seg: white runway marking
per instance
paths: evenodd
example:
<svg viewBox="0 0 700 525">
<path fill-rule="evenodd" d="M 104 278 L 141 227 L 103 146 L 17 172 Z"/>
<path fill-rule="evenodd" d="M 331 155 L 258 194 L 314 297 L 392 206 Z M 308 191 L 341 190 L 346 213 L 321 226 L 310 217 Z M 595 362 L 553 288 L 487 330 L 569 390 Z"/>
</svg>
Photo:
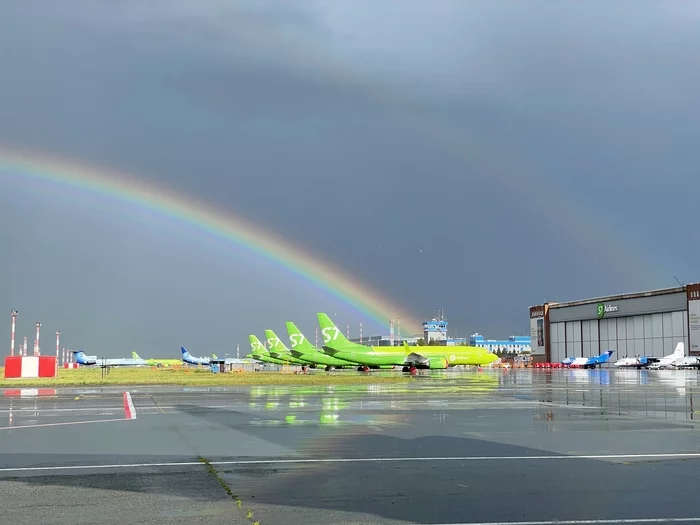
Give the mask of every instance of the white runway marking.
<svg viewBox="0 0 700 525">
<path fill-rule="evenodd" d="M 128 419 L 122 418 L 112 418 L 110 419 L 93 420 L 79 421 L 59 422 L 39 424 L 34 424 L 20 425 L 0 427 L 0 431 L 5 430 L 13 430 L 29 428 L 48 427 L 63 426 L 83 424 L 94 423 L 100 423 L 116 421 L 124 421 Z"/>
<path fill-rule="evenodd" d="M 252 465 L 303 464 L 323 464 L 399 462 L 476 461 L 531 461 L 554 460 L 589 459 L 665 459 L 700 458 L 700 453 L 661 453 L 657 454 L 622 454 L 600 455 L 542 456 L 479 456 L 433 457 L 360 458 L 297 458 L 275 459 L 211 461 L 211 465 Z M 32 467 L 0 468 L 0 472 L 47 471 L 62 470 L 117 469 L 136 468 L 200 466 L 203 464 L 196 461 L 182 462 L 143 463 L 127 464 L 108 464 Z"/>
<path fill-rule="evenodd" d="M 95 407 L 84 408 L 86 407 L 78 408 L 37 408 L 39 409 L 31 408 L 14 408 L 11 410 L 0 410 L 0 414 L 18 414 L 26 412 L 28 413 L 49 414 L 49 415 L 56 412 L 82 412 L 86 411 L 97 412 L 111 412 L 118 411 L 123 412 L 123 406 L 115 407 L 105 407 L 93 406 Z"/>
<path fill-rule="evenodd" d="M 700 518 L 637 518 L 633 519 L 605 520 L 562 520 L 540 521 L 486 521 L 478 523 L 476 522 L 452 523 L 437 523 L 434 525 L 595 525 L 631 523 L 700 523 Z"/>
</svg>

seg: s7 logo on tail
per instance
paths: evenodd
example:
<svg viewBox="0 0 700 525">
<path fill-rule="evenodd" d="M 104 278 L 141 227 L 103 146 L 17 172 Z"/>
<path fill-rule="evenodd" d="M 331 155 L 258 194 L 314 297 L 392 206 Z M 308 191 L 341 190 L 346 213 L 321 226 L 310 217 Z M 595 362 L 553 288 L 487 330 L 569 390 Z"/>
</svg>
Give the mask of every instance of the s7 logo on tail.
<svg viewBox="0 0 700 525">
<path fill-rule="evenodd" d="M 251 344 L 253 350 L 259 350 L 263 348 L 263 344 L 258 341 L 252 341 Z"/>
<path fill-rule="evenodd" d="M 291 345 L 293 348 L 300 344 L 304 342 L 304 338 L 305 339 L 303 334 L 290 334 L 290 339 Z"/>
<path fill-rule="evenodd" d="M 322 329 L 322 333 L 324 341 L 324 343 L 328 343 L 331 341 L 336 341 L 339 335 L 339 329 L 335 326 L 331 327 L 326 327 Z"/>
<path fill-rule="evenodd" d="M 267 340 L 269 348 L 273 348 L 280 342 L 279 338 L 275 337 L 274 338 L 270 338 Z"/>
</svg>

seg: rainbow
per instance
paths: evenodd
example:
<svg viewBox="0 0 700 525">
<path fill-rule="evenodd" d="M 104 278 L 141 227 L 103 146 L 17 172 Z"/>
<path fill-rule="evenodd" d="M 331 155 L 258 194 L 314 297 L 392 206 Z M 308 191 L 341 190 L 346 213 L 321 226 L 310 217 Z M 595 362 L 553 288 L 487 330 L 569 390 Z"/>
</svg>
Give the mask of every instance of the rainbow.
<svg viewBox="0 0 700 525">
<path fill-rule="evenodd" d="M 327 262 L 322 262 L 315 256 L 297 247 L 273 233 L 263 229 L 228 211 L 215 208 L 190 196 L 181 195 L 161 186 L 116 171 L 51 156 L 46 154 L 12 148 L 12 151 L 0 149 L 0 172 L 45 182 L 52 182 L 68 188 L 73 188 L 106 196 L 124 203 L 128 203 L 177 222 L 188 224 L 213 237 L 219 238 L 267 259 L 337 298 L 382 326 L 386 326 L 390 319 L 399 318 L 403 333 L 417 333 L 422 331 L 422 324 L 408 312 L 402 310 L 381 294 Z"/>
</svg>

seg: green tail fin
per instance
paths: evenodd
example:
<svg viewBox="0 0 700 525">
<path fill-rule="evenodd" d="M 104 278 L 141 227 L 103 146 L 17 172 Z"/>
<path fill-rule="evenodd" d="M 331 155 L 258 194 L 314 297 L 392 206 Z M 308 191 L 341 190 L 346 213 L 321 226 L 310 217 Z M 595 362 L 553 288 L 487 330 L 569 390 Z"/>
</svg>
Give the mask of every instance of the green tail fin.
<svg viewBox="0 0 700 525">
<path fill-rule="evenodd" d="M 137 353 L 136 351 L 132 351 L 132 358 L 135 359 L 141 359 Z"/>
<path fill-rule="evenodd" d="M 353 343 L 347 339 L 328 316 L 324 313 L 317 313 L 318 320 L 323 338 L 323 345 L 333 348 L 339 348 L 351 346 L 363 346 L 356 343 Z"/>
<path fill-rule="evenodd" d="M 317 350 L 305 337 L 294 323 L 290 321 L 286 322 L 286 327 L 289 337 L 292 349 L 304 353 L 313 352 Z"/>
<path fill-rule="evenodd" d="M 254 353 L 267 354 L 266 350 L 263 344 L 259 340 L 257 336 L 253 334 L 249 334 L 249 341 L 251 345 L 252 352 Z"/>
<path fill-rule="evenodd" d="M 289 350 L 274 332 L 274 331 L 267 329 L 265 333 L 268 345 L 268 351 L 285 352 L 289 353 Z"/>
</svg>

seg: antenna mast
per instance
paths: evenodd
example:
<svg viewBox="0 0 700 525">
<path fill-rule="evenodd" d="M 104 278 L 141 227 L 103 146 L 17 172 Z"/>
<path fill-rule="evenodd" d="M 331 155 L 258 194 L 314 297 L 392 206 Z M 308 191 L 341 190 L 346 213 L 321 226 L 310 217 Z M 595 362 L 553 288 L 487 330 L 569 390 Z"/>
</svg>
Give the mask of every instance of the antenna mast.
<svg viewBox="0 0 700 525">
<path fill-rule="evenodd" d="M 10 348 L 11 352 L 9 355 L 14 356 L 15 345 L 16 323 L 16 319 L 18 314 L 18 310 L 11 310 L 11 344 Z"/>
</svg>

